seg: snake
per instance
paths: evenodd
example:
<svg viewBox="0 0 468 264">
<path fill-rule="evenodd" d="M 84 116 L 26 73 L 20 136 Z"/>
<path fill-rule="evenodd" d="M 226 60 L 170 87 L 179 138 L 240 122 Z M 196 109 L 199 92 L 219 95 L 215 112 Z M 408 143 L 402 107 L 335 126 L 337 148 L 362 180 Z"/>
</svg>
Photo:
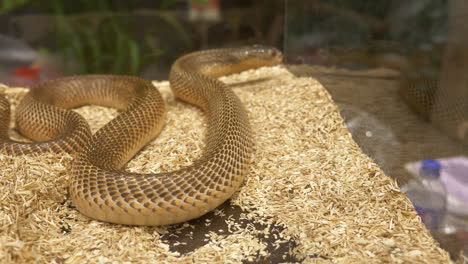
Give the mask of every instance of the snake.
<svg viewBox="0 0 468 264">
<path fill-rule="evenodd" d="M 0 95 L 0 153 L 16 156 L 49 152 L 59 153 L 63 152 L 72 153 L 73 157 L 69 171 L 70 177 L 68 190 L 72 202 L 81 213 L 93 219 L 116 224 L 153 226 L 180 223 L 199 217 L 214 209 L 231 197 L 241 186 L 252 162 L 253 146 L 253 137 L 246 109 L 233 90 L 217 78 L 222 76 L 260 67 L 279 65 L 282 60 L 282 53 L 274 47 L 256 45 L 250 46 L 195 51 L 178 58 L 172 66 L 169 75 L 169 83 L 176 98 L 199 107 L 207 115 L 207 127 L 205 135 L 205 145 L 201 156 L 190 165 L 174 171 L 151 174 L 127 172 L 124 165 L 163 130 L 166 112 L 163 98 L 151 82 L 135 76 L 115 75 L 82 75 L 65 77 L 44 82 L 32 87 L 16 107 L 16 126 L 20 132 L 34 142 L 18 142 L 9 138 L 10 107 L 4 95 Z M 84 118 L 70 109 L 87 104 L 103 105 L 119 109 L 119 114 L 93 134 Z"/>
</svg>

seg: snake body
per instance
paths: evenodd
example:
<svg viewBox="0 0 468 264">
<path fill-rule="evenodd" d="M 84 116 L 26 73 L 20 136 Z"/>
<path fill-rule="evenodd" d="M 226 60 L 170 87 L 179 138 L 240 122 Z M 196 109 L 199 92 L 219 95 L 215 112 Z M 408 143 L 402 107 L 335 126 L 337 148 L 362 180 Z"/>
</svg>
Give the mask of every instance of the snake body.
<svg viewBox="0 0 468 264">
<path fill-rule="evenodd" d="M 158 134 L 162 128 L 165 110 L 163 100 L 151 83 L 137 77 L 98 75 L 71 77 L 47 82 L 32 90 L 25 98 L 24 111 L 18 105 L 18 114 L 34 111 L 19 128 L 26 136 L 46 142 L 23 144 L 7 139 L 8 120 L 5 116 L 6 105 L 0 97 L 0 152 L 15 155 L 48 151 L 66 151 L 77 152 L 70 171 L 71 176 L 69 189 L 72 200 L 80 212 L 92 218 L 108 222 L 131 225 L 160 225 L 178 223 L 198 217 L 215 208 L 229 198 L 239 188 L 249 168 L 253 142 L 246 111 L 239 99 L 230 88 L 216 78 L 220 76 L 263 66 L 271 66 L 281 62 L 282 55 L 277 49 L 261 46 L 209 50 L 191 53 L 178 59 L 172 66 L 169 81 L 174 94 L 180 99 L 200 107 L 208 115 L 208 124 L 205 149 L 201 157 L 190 166 L 171 172 L 156 174 L 129 173 L 121 169 L 144 145 Z M 91 136 L 81 117 L 59 107 L 73 107 L 88 103 L 113 106 L 124 110 L 119 115 Z M 33 121 L 44 115 L 49 119 L 55 118 L 54 128 L 48 128 L 48 121 Z M 33 135 L 39 130 L 45 130 L 40 136 Z M 36 92 L 49 89 L 58 91 L 46 92 Z M 30 132 L 29 127 L 41 127 Z M 65 93 L 67 97 L 54 96 Z M 24 119 L 17 116 L 18 121 Z"/>
</svg>

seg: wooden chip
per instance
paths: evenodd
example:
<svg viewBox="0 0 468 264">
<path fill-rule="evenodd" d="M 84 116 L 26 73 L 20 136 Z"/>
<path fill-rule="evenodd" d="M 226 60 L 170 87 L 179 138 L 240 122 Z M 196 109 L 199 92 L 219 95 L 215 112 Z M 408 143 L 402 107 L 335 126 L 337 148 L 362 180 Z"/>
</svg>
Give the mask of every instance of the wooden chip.
<svg viewBox="0 0 468 264">
<path fill-rule="evenodd" d="M 328 93 L 316 80 L 309 78 L 297 78 L 282 67 L 269 67 L 221 78 L 233 88 L 247 108 L 255 135 L 255 152 L 252 168 L 245 183 L 232 199 L 231 204 L 244 210 L 237 218 L 219 209 L 199 224 L 192 222 L 176 226 L 150 227 L 131 227 L 104 223 L 84 217 L 72 205 L 67 193 L 68 176 L 67 169 L 73 157 L 66 155 L 43 155 L 35 157 L 11 157 L 0 154 L 0 263 L 193 263 L 256 263 L 260 259 L 269 257 L 273 263 L 287 261 L 287 255 L 305 263 L 450 263 L 448 253 L 440 249 L 418 218 L 406 196 L 402 194 L 394 181 L 385 175 L 375 163 L 360 150 L 346 128 L 335 104 Z M 168 108 L 167 122 L 160 136 L 145 148 L 128 164 L 127 169 L 134 172 L 158 172 L 178 169 L 191 163 L 202 154 L 206 124 L 205 116 L 199 109 L 175 99 L 167 82 L 153 82 L 162 93 Z M 86 106 L 75 110 L 86 117 L 94 131 L 118 114 L 117 110 L 94 106 Z M 198 240 L 203 244 L 190 250 L 173 250 L 192 246 L 186 242 L 169 243 L 165 238 L 176 235 Z M 9 88 L 5 91 L 13 109 L 27 90 Z M 208 231 L 201 237 L 193 238 L 199 228 L 209 229 L 221 216 L 226 218 L 226 228 Z M 292 243 L 288 253 L 277 256 L 272 252 L 286 243 Z M 11 137 L 22 139 L 12 128 Z M 268 237 L 274 244 L 265 242 Z"/>
</svg>

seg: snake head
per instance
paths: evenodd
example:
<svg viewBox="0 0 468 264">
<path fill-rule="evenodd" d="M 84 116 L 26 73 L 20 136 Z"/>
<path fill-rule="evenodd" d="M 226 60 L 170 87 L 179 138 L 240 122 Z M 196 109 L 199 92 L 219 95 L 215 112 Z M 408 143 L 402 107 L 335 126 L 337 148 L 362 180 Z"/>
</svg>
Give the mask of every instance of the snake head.
<svg viewBox="0 0 468 264">
<path fill-rule="evenodd" d="M 283 58 L 281 51 L 276 48 L 271 46 L 261 45 L 255 45 L 251 46 L 245 47 L 246 52 L 248 56 L 249 57 L 264 61 L 271 65 L 274 65 L 279 64 L 282 62 Z"/>
<path fill-rule="evenodd" d="M 281 52 L 277 48 L 269 46 L 259 45 L 252 45 L 254 46 L 249 46 L 234 48 L 231 51 L 232 58 L 235 63 L 232 63 L 234 67 L 240 67 L 236 72 L 251 68 L 254 68 L 277 65 L 282 63 L 283 56 Z"/>
</svg>

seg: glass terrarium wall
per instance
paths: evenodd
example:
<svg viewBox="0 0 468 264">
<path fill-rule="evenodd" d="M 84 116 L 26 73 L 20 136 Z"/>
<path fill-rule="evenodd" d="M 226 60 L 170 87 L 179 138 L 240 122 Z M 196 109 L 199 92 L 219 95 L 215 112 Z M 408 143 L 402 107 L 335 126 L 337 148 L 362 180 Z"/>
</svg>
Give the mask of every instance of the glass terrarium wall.
<svg viewBox="0 0 468 264">
<path fill-rule="evenodd" d="M 466 165 L 468 151 L 467 138 L 468 85 L 467 30 L 468 5 L 466 1 L 456 0 L 451 1 L 437 0 L 391 1 L 291 0 L 286 3 L 286 15 L 284 49 L 290 70 L 297 75 L 311 76 L 319 80 L 330 93 L 337 104 L 354 139 L 364 152 L 378 163 L 388 176 L 393 177 L 402 185 L 414 177 L 414 169 L 420 160 L 436 159 L 441 161 L 447 170 L 465 167 L 458 163 L 461 159 Z M 460 186 L 467 186 L 467 169 L 458 169 L 455 173 Z M 444 239 L 441 244 L 455 255 L 463 245 L 463 241 L 455 245 Z M 459 230 L 465 230 L 467 225 L 462 223 Z"/>
<path fill-rule="evenodd" d="M 234 1 L 203 0 L 129 1 L 125 0 L 111 1 L 93 1 L 89 0 L 71 1 L 33 1 L 5 0 L 0 3 L 0 66 L 0 80 L 4 83 L 15 85 L 32 85 L 38 81 L 70 74 L 105 73 L 140 75 L 149 79 L 166 79 L 171 64 L 180 55 L 187 52 L 200 49 L 259 43 L 281 46 L 284 17 L 284 1 L 254 1 L 250 0 Z"/>
<path fill-rule="evenodd" d="M 374 158 L 390 176 L 406 178 L 402 164 L 417 159 L 459 154 L 465 151 L 453 128 L 444 130 L 435 110 L 436 96 L 440 72 L 448 38 L 448 1 L 346 1 L 288 1 L 285 41 L 285 53 L 289 62 L 295 64 L 315 65 L 313 76 L 322 81 L 340 107 L 356 140 L 367 154 Z M 384 87 L 388 80 L 394 81 L 394 87 Z M 299 74 L 305 74 L 299 66 L 293 69 Z M 340 87 L 333 85 L 332 81 L 343 83 Z M 452 146 L 443 149 L 436 146 L 442 142 L 443 147 Z M 441 104 L 450 105 L 450 101 L 442 101 Z M 434 128 L 434 134 L 427 132 Z M 422 129 L 417 129 L 416 125 L 421 125 Z"/>
</svg>

